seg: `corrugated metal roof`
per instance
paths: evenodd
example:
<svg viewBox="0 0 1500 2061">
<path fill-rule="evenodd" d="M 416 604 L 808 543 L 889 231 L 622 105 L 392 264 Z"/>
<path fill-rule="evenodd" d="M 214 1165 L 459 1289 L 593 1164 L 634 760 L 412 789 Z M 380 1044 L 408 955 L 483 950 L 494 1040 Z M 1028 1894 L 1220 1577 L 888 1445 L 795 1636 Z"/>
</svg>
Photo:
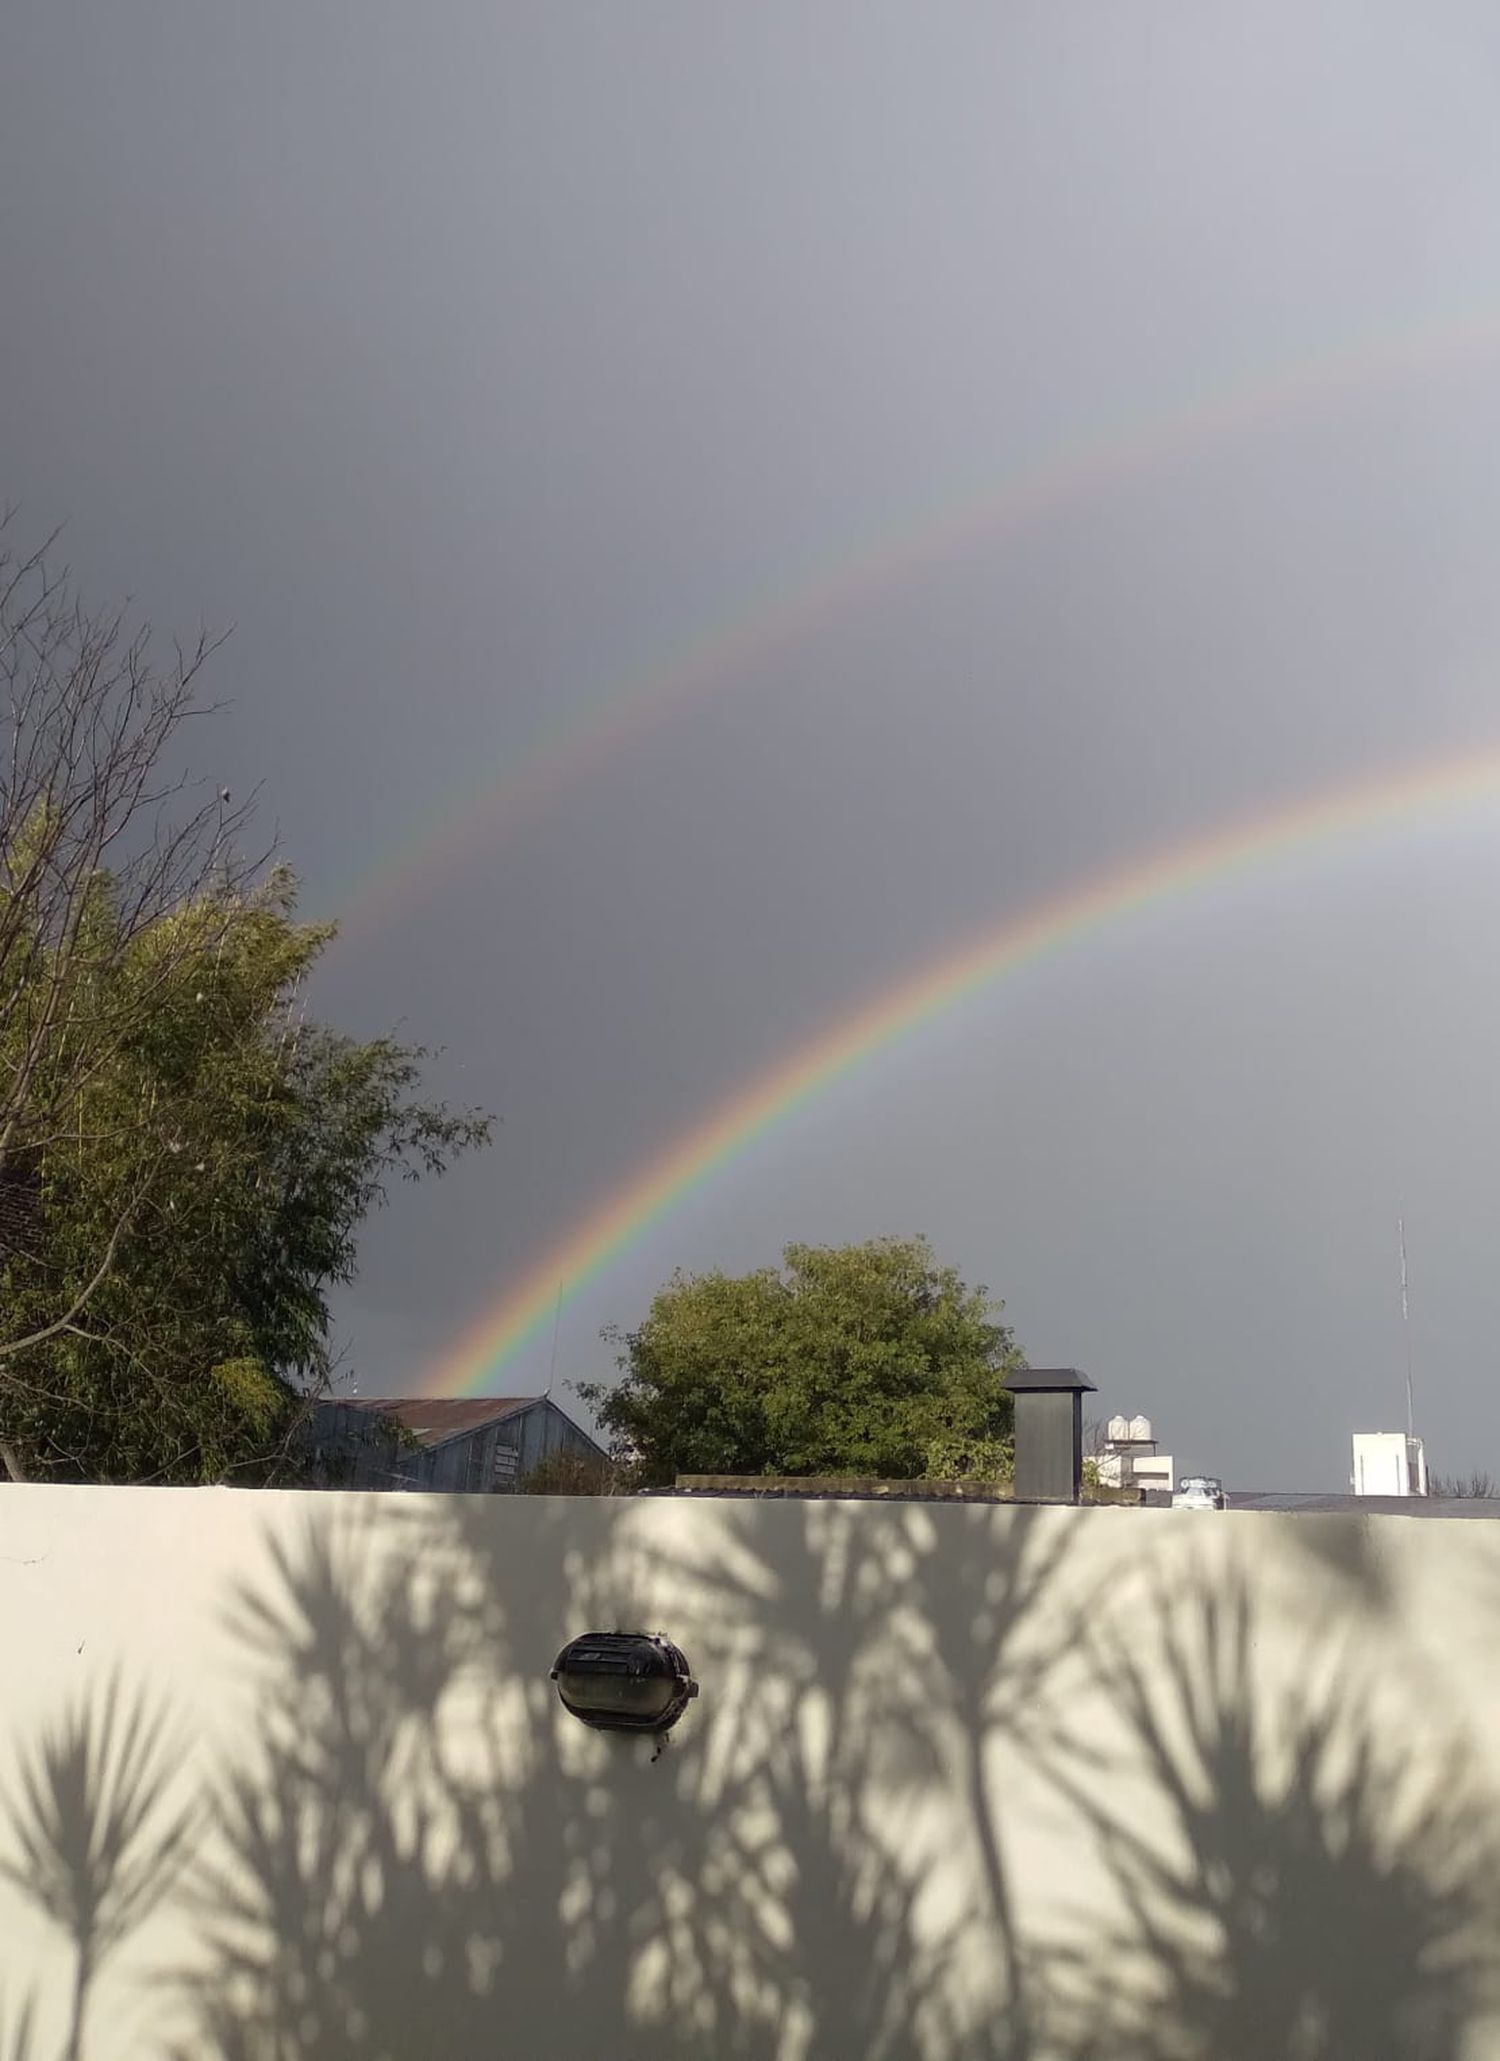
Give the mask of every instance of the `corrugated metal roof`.
<svg viewBox="0 0 1500 2061">
<path fill-rule="evenodd" d="M 501 1421 L 545 1399 L 530 1396 L 463 1399 L 431 1398 L 340 1398 L 343 1407 L 395 1419 L 420 1445 L 431 1446 Z"/>
</svg>

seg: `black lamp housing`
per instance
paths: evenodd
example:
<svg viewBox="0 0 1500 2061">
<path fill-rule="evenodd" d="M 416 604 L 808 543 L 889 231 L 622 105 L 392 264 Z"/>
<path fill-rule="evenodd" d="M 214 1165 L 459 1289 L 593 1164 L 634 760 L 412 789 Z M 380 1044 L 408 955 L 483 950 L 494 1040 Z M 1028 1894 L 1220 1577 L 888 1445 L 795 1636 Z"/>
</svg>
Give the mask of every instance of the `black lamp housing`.
<svg viewBox="0 0 1500 2061">
<path fill-rule="evenodd" d="M 669 1731 L 698 1692 L 685 1656 L 677 1646 L 660 1634 L 609 1632 L 583 1634 L 564 1647 L 550 1673 L 564 1706 L 574 1717 L 595 1728 L 653 1734 Z"/>
</svg>

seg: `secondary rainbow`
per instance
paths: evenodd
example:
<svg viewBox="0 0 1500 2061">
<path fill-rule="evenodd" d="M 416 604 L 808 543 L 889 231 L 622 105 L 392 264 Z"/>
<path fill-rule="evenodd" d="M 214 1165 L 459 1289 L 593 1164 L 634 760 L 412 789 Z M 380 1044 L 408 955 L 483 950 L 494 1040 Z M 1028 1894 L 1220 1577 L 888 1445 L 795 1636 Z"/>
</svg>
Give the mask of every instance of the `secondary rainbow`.
<svg viewBox="0 0 1500 2061">
<path fill-rule="evenodd" d="M 1500 799 L 1500 748 L 1488 747 L 1300 799 L 1251 819 L 1207 831 L 1064 890 L 944 952 L 834 1021 L 691 1126 L 539 1257 L 519 1282 L 465 1331 L 428 1371 L 420 1387 L 430 1394 L 478 1394 L 499 1380 L 517 1352 L 544 1334 L 557 1305 L 560 1282 L 571 1300 L 660 1220 L 773 1127 L 786 1122 L 832 1084 L 990 984 L 1166 902 L 1198 892 L 1306 847 L 1458 812 L 1480 801 Z"/>
<path fill-rule="evenodd" d="M 1343 401 L 1409 377 L 1492 357 L 1500 345 L 1500 316 L 1486 310 L 1326 349 L 1237 379 L 1152 414 L 1089 431 L 975 491 L 952 489 L 921 514 L 839 550 L 832 559 L 711 627 L 686 646 L 567 710 L 559 725 L 514 756 L 503 773 L 446 802 L 440 826 L 422 828 L 333 898 L 346 943 L 366 937 L 579 779 L 672 714 L 751 674 L 817 631 L 921 572 L 1183 456 L 1216 439 L 1244 434 L 1305 407 Z"/>
</svg>

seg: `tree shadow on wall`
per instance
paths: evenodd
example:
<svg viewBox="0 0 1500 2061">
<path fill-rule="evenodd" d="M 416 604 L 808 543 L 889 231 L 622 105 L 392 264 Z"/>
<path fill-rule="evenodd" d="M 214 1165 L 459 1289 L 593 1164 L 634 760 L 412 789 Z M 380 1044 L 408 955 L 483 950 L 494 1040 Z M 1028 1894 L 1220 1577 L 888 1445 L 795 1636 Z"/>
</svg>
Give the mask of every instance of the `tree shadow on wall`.
<svg viewBox="0 0 1500 2061">
<path fill-rule="evenodd" d="M 13 2015 L 0 2006 L 0 2061 L 35 2061 L 41 2049 L 35 2038 L 36 2000 L 34 1994 L 29 1994 Z"/>
<path fill-rule="evenodd" d="M 490 1500 L 369 1498 L 327 1505 L 239 1591 L 224 1625 L 247 1671 L 250 1748 L 215 1797 L 213 1837 L 182 1885 L 199 1933 L 172 1986 L 191 2027 L 174 2052 L 229 2061 L 394 2061 L 482 2052 L 540 2061 L 844 2061 L 1452 2061 L 1490 2003 L 1497 1907 L 1492 1800 L 1479 1800 L 1459 1750 L 1372 1699 L 1369 1657 L 1283 1622 L 1230 1573 L 1164 1571 L 1111 1601 L 1116 1637 L 1090 1633 L 1102 1617 L 1076 1513 L 975 1507 L 558 1501 L 517 1512 Z M 89 1966 L 66 2054 L 82 2061 L 91 1987 L 125 1935 L 169 1890 L 191 1828 L 168 1807 L 147 1718 L 112 1689 L 101 1718 L 68 1717 L 27 1762 L 0 1848 Z M 614 1626 L 669 1631 L 699 1664 L 705 1686 L 666 1750 L 592 1733 L 561 1712 L 547 1669 L 567 1637 Z M 1064 1929 L 1046 1903 L 1059 1872 L 1098 1862 L 1095 1904 Z M 1059 1816 L 1059 1861 L 1035 1875 L 1037 1795 Z M 7 2061 L 31 2061 L 24 2011 Z"/>
<path fill-rule="evenodd" d="M 260 1754 L 232 1771 L 217 1802 L 222 1854 L 199 1877 L 207 1964 L 183 1975 L 199 2024 L 186 2053 L 277 2057 L 463 2051 L 483 2031 L 490 2051 L 504 2051 L 509 2004 L 495 1983 L 506 1948 L 516 1835 L 504 1812 L 525 1766 L 451 1767 L 445 1759 L 444 1707 L 467 1686 L 482 1690 L 504 1675 L 505 1627 L 498 1592 L 475 1587 L 456 1527 L 423 1509 L 381 1499 L 371 1521 L 337 1536 L 310 1524 L 300 1554 L 272 1541 L 273 1582 L 238 1594 L 227 1627 L 257 1671 Z"/>
<path fill-rule="evenodd" d="M 517 1567 L 514 1529 L 478 1500 L 400 1510 L 382 1498 L 374 1521 L 331 1543 L 326 1527 L 278 1558 L 272 1590 L 241 1595 L 231 1630 L 260 1671 L 261 1755 L 233 1776 L 219 1810 L 225 1857 L 198 1884 L 208 1956 L 186 1980 L 197 2026 L 183 2052 L 257 2061 L 484 2051 L 570 2061 L 594 2055 L 801 2061 L 838 2056 L 948 2061 L 1027 2051 L 1005 2030 L 1021 1959 L 1013 1896 L 969 1724 L 1004 1727 L 1041 1700 L 1059 1629 L 1043 1608 L 1057 1582 L 1070 1534 L 1037 1514 L 963 1510 L 961 1547 L 921 1509 L 793 1505 L 695 1512 L 688 1560 L 653 1505 L 555 1503 Z M 546 1669 L 566 1638 L 595 1624 L 655 1628 L 663 1594 L 688 1653 L 712 1634 L 714 1678 L 658 1762 L 648 1743 L 593 1735 L 560 1712 Z M 915 1835 L 933 1786 L 950 1789 L 969 1782 L 970 1852 L 936 1854 Z M 947 1908 L 926 1909 L 939 1862 L 950 1871 Z"/>
<path fill-rule="evenodd" d="M 702 1618 L 736 1627 L 727 1678 L 718 1689 L 729 1715 L 761 1704 L 757 1725 L 706 1730 L 682 1767 L 696 1841 L 679 1883 L 667 1990 L 691 2001 L 700 2027 L 699 2053 L 971 2057 L 1028 2054 L 1025 1958 L 991 1770 L 997 1744 L 1042 1751 L 1057 1664 L 1076 1642 L 1080 1603 L 1066 1594 L 1071 1525 L 1052 1513 L 968 1508 L 934 1515 L 916 1506 L 790 1505 L 778 1522 L 728 1506 L 689 1560 L 657 1553 L 652 1585 L 695 1601 Z"/>
<path fill-rule="evenodd" d="M 1268 1679 L 1266 1648 L 1276 1634 L 1241 1578 L 1155 1590 L 1150 1622 L 1095 1642 L 1092 1665 L 1126 1741 L 1103 1754 L 1077 1739 L 1052 1768 L 1096 1838 L 1118 1901 L 1118 1918 L 1049 1961 L 1073 2027 L 1062 2048 L 1072 2061 L 1458 2061 L 1468 2033 L 1494 2010 L 1500 1870 L 1493 1797 L 1481 1795 L 1466 1745 L 1379 1693 L 1392 1649 L 1308 1629 L 1279 1683 Z"/>
<path fill-rule="evenodd" d="M 94 1699 L 74 1702 L 21 1761 L 13 1788 L 3 1801 L 6 1840 L 0 1850 L 0 1875 L 61 1933 L 72 1953 L 72 1972 L 62 2053 L 65 2061 L 79 2061 L 84 2053 L 90 2007 L 99 1976 L 170 1891 L 185 1860 L 197 1809 L 178 1792 L 179 1762 L 159 1712 L 140 1695 L 127 1695 L 114 1675 Z M 28 1996 L 9 2025 L 0 2025 L 0 2053 L 10 2061 L 25 2061 L 36 2052 L 36 1998 Z"/>
</svg>

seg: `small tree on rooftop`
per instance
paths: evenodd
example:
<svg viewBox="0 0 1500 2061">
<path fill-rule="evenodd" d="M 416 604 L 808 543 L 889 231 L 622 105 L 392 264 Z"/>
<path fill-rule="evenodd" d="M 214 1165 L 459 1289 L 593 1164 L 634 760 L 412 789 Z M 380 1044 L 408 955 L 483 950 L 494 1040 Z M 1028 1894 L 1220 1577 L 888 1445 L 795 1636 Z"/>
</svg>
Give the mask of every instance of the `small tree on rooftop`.
<svg viewBox="0 0 1500 2061">
<path fill-rule="evenodd" d="M 1485 1470 L 1473 1470 L 1467 1474 L 1433 1475 L 1429 1481 L 1429 1492 L 1432 1497 L 1443 1499 L 1494 1499 L 1500 1491 L 1494 1478 Z"/>
<path fill-rule="evenodd" d="M 630 1469 L 610 1459 L 560 1450 L 544 1457 L 518 1480 L 517 1489 L 524 1494 L 556 1496 L 610 1496 L 628 1493 L 633 1484 Z"/>
</svg>

